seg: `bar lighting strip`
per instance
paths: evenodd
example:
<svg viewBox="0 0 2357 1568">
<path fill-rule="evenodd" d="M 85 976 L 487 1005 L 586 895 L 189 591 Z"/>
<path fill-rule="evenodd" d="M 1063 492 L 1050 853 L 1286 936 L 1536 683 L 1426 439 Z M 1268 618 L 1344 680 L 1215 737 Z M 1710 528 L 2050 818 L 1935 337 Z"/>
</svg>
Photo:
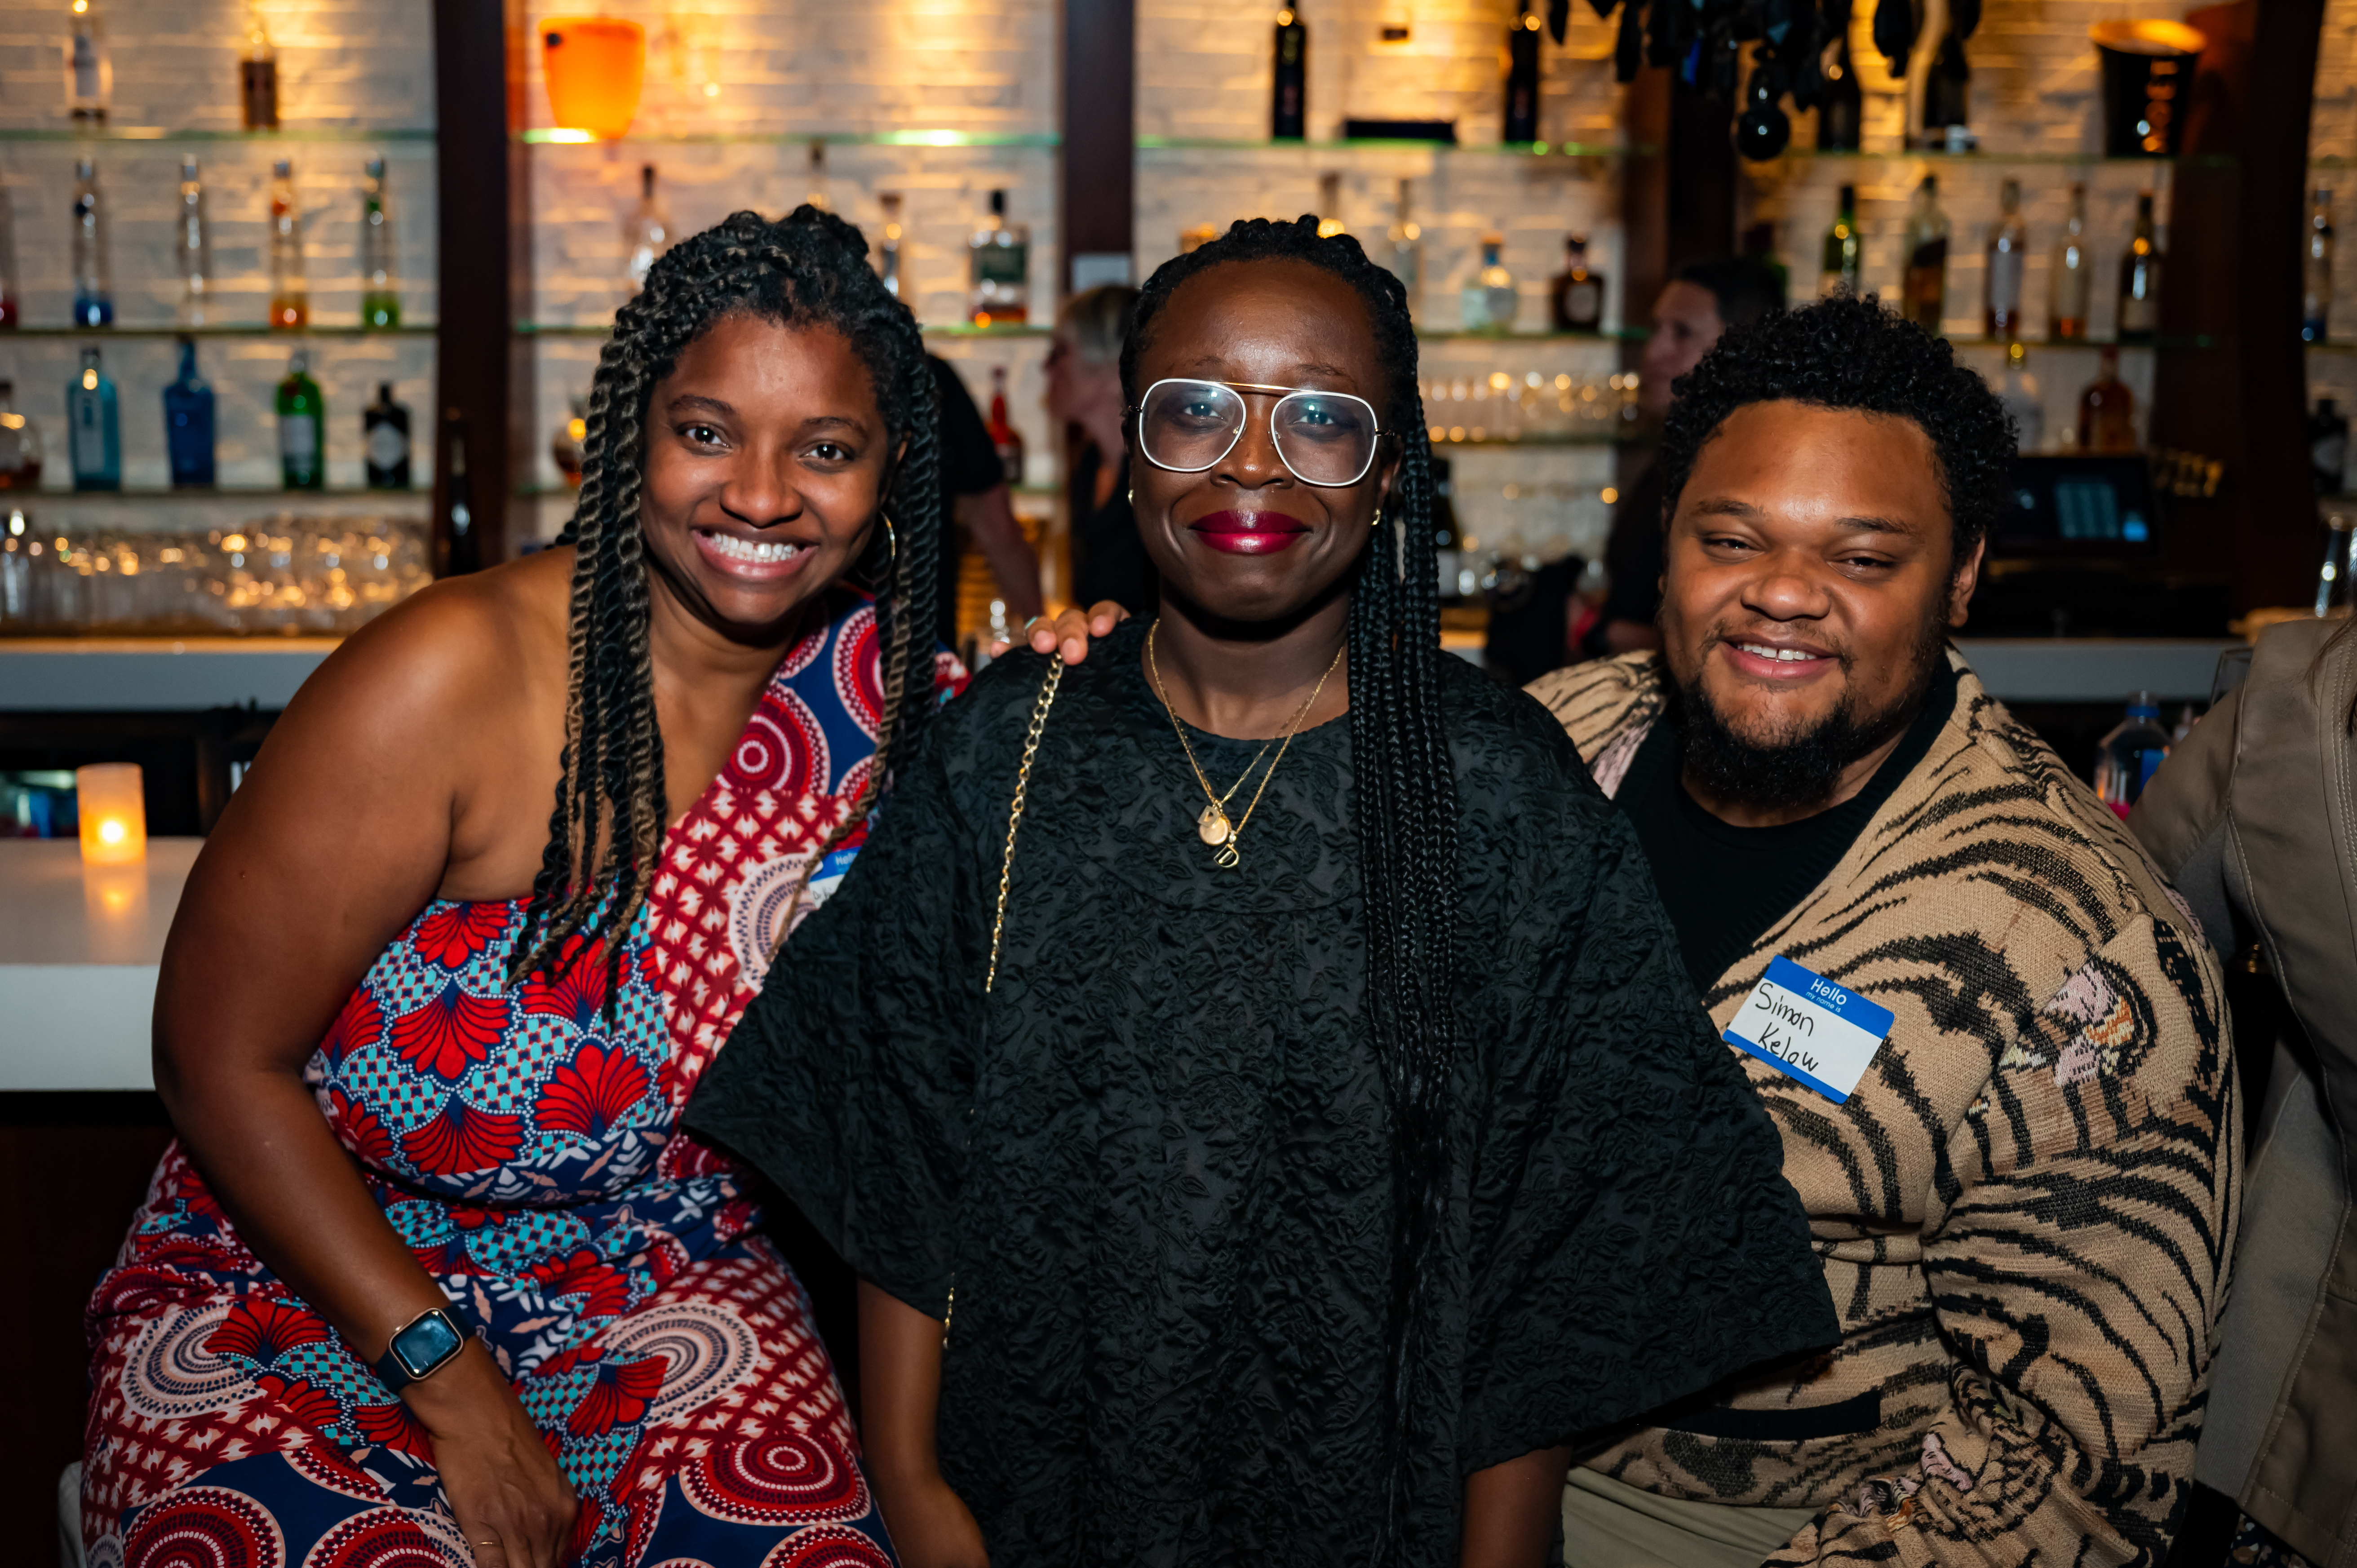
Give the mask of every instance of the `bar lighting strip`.
<svg viewBox="0 0 2357 1568">
<path fill-rule="evenodd" d="M 140 126 L 76 127 L 72 128 L 0 128 L 0 142 L 83 143 L 156 143 L 272 144 L 317 143 L 372 144 L 381 143 L 433 144 L 438 134 L 431 127 L 373 129 L 352 127 L 284 128 L 274 131 L 210 130 Z"/>
<path fill-rule="evenodd" d="M 805 145 L 909 146 L 916 147 L 1058 148 L 1061 139 L 1056 134 L 969 132 L 942 129 L 912 129 L 880 133 L 747 132 L 626 134 L 618 142 L 673 145 Z M 519 141 L 533 145 L 591 145 L 601 139 L 587 130 L 554 127 L 527 129 L 515 134 Z"/>
<path fill-rule="evenodd" d="M 1346 150 L 1404 152 L 1412 151 L 1458 156 L 1621 157 L 1655 156 L 1659 149 L 1645 144 L 1609 144 L 1532 142 L 1468 145 L 1426 138 L 1351 138 L 1329 140 L 1267 140 L 1138 136 L 1134 145 L 1143 151 L 1194 150 L 1211 151 L 1297 151 L 1321 153 Z"/>
</svg>

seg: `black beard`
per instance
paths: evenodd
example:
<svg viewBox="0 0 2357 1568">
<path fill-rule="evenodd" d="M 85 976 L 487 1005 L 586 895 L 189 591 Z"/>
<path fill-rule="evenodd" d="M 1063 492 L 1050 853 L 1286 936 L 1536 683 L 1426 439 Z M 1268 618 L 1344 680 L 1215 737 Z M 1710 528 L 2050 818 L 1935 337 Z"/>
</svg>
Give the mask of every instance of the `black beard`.
<svg viewBox="0 0 2357 1568">
<path fill-rule="evenodd" d="M 1759 743 L 1738 734 L 1712 703 L 1700 679 L 1672 685 L 1665 715 L 1680 731 L 1684 768 L 1706 794 L 1755 806 L 1783 809 L 1818 806 L 1832 797 L 1846 768 L 1905 729 L 1920 707 L 1936 674 L 1945 639 L 1943 628 L 1934 621 L 1915 650 L 1914 676 L 1901 698 L 1881 713 L 1860 715 L 1853 696 L 1846 696 L 1832 713 L 1807 728 Z M 1852 661 L 1846 654 L 1840 659 L 1846 674 Z"/>
</svg>

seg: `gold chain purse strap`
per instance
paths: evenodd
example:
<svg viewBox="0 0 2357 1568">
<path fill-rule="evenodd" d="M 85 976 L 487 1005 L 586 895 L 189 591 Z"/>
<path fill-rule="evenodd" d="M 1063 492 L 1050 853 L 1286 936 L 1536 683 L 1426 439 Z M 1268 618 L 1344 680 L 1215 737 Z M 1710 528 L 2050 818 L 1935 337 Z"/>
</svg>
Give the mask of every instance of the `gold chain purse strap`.
<svg viewBox="0 0 2357 1568">
<path fill-rule="evenodd" d="M 999 956 L 1017 833 L 1027 800 L 1028 775 L 1064 670 L 1060 657 L 1054 658 L 1032 714 L 1011 802 L 994 921 L 985 995 L 993 990 Z M 954 1312 L 955 1288 L 953 1282 L 948 1294 L 942 1326 L 942 1347 L 946 1349 Z"/>
</svg>

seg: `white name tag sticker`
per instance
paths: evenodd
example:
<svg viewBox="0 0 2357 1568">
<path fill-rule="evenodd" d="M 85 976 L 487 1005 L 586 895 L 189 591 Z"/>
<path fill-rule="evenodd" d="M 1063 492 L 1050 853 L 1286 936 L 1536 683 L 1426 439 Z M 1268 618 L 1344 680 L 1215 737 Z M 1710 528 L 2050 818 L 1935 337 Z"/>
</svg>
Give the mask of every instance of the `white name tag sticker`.
<svg viewBox="0 0 2357 1568">
<path fill-rule="evenodd" d="M 1838 1103 L 1845 1104 L 1894 1024 L 1894 1014 L 1878 1004 L 1778 955 L 1725 1031 L 1723 1039 Z"/>
</svg>

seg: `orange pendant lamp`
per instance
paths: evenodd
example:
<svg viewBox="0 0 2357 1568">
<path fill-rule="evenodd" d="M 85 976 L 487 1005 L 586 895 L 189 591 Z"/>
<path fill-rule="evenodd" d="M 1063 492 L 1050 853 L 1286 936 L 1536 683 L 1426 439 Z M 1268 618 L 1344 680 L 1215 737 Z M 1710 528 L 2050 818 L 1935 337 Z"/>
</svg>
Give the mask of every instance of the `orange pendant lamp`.
<svg viewBox="0 0 2357 1568">
<path fill-rule="evenodd" d="M 540 27 L 545 82 L 554 122 L 559 128 L 581 131 L 602 140 L 619 139 L 628 132 L 639 106 L 643 81 L 646 52 L 644 28 L 636 22 L 604 16 L 548 17 Z"/>
</svg>

